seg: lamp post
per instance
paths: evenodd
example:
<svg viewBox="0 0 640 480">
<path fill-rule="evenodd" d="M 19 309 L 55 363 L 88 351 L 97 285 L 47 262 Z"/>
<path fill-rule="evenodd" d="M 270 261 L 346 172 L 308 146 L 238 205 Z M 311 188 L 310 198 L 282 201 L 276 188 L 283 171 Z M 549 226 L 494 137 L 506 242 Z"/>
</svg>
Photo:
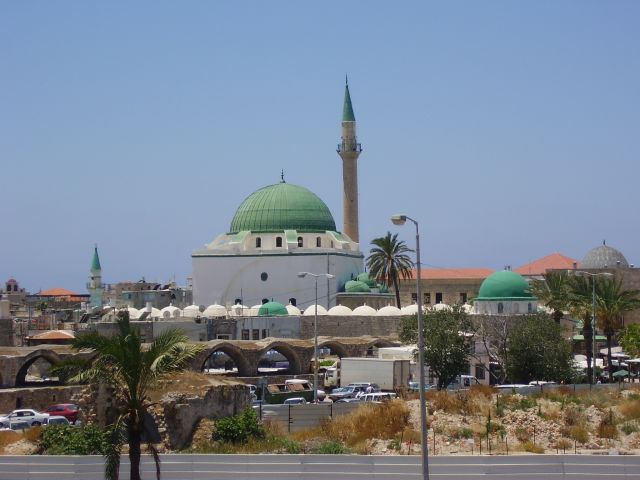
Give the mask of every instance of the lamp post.
<svg viewBox="0 0 640 480">
<path fill-rule="evenodd" d="M 422 475 L 424 480 L 429 480 L 428 449 L 426 407 L 424 367 L 424 329 L 422 313 L 422 300 L 420 280 L 421 275 L 420 248 L 419 229 L 417 221 L 405 215 L 393 215 L 391 218 L 392 223 L 396 225 L 404 225 L 408 220 L 414 223 L 416 230 L 416 254 L 417 276 L 416 281 L 417 303 L 418 309 L 417 313 L 418 333 L 419 375 L 419 387 L 421 432 Z"/>
<path fill-rule="evenodd" d="M 595 285 L 595 279 L 592 279 L 592 348 L 592 375 L 590 379 L 590 384 L 596 384 L 595 376 L 596 378 L 596 325 L 595 306 L 596 302 Z M 605 276 L 613 276 L 613 274 L 608 272 L 592 273 L 580 270 L 573 273 L 577 276 L 581 276 L 586 275 L 590 277 Z"/>
<path fill-rule="evenodd" d="M 309 272 L 299 272 L 297 277 L 303 278 L 308 275 L 314 278 L 315 282 L 315 303 L 314 307 L 315 311 L 314 318 L 314 403 L 318 404 L 318 337 L 317 333 L 318 313 L 318 277 L 325 277 L 329 279 L 334 278 L 334 275 L 326 273 L 320 274 L 316 274 Z"/>
</svg>

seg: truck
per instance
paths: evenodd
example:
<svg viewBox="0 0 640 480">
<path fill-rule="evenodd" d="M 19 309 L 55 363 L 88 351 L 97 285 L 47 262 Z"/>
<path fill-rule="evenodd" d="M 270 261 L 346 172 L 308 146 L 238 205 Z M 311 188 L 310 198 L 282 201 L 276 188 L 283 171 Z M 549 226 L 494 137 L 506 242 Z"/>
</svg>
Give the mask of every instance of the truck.
<svg viewBox="0 0 640 480">
<path fill-rule="evenodd" d="M 312 402 L 314 399 L 314 387 L 312 383 L 307 380 L 301 379 L 291 379 L 285 380 L 284 384 L 270 384 L 266 386 L 263 399 L 265 403 L 272 404 L 282 404 L 288 398 L 300 397 L 304 398 L 307 402 Z M 318 389 L 317 397 L 319 401 L 323 401 L 325 397 L 325 391 Z"/>
<path fill-rule="evenodd" d="M 325 372 L 325 386 L 338 387 L 360 382 L 370 382 L 379 385 L 382 390 L 393 391 L 407 387 L 411 376 L 410 361 L 406 359 L 390 359 L 372 358 L 344 357 L 335 363 L 333 367 L 328 367 Z"/>
</svg>

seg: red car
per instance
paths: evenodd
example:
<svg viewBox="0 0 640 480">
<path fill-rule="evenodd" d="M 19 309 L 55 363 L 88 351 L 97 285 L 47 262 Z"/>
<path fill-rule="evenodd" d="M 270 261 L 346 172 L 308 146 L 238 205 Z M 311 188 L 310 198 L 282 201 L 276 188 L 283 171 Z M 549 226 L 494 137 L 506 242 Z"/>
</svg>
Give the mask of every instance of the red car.
<svg viewBox="0 0 640 480">
<path fill-rule="evenodd" d="M 62 416 L 66 418 L 70 423 L 75 424 L 78 418 L 79 406 L 75 404 L 57 404 L 49 407 L 44 411 L 51 415 Z"/>
</svg>

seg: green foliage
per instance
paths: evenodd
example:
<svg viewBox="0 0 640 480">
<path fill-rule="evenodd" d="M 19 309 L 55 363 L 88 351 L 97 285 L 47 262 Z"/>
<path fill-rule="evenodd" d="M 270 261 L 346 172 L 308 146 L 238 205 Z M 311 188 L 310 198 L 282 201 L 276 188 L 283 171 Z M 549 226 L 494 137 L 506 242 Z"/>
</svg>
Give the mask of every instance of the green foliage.
<svg viewBox="0 0 640 480">
<path fill-rule="evenodd" d="M 638 427 L 635 423 L 631 422 L 625 422 L 621 427 L 622 432 L 628 435 L 638 431 Z"/>
<path fill-rule="evenodd" d="M 88 424 L 80 427 L 76 427 L 69 425 L 52 425 L 43 429 L 41 436 L 41 445 L 45 454 L 50 455 L 104 455 L 107 450 L 109 435 L 108 431 L 92 424 Z"/>
<path fill-rule="evenodd" d="M 553 318 L 558 324 L 564 315 L 564 311 L 569 308 L 571 287 L 569 274 L 565 271 L 550 271 L 544 275 L 544 280 L 533 280 L 531 284 L 531 291 L 535 297 L 549 308 L 553 310 Z"/>
<path fill-rule="evenodd" d="M 320 444 L 315 448 L 313 449 L 311 453 L 318 454 L 346 454 L 350 452 L 345 445 L 341 442 L 334 440 L 330 440 Z"/>
<path fill-rule="evenodd" d="M 626 353 L 634 357 L 640 356 L 640 324 L 631 324 L 624 328 L 621 332 L 619 336 L 619 343 L 623 348 Z"/>
<path fill-rule="evenodd" d="M 396 293 L 396 297 L 397 307 L 400 308 L 399 286 L 398 284 L 400 275 L 405 279 L 411 278 L 411 270 L 414 264 L 408 254 L 414 251 L 407 247 L 404 241 L 397 239 L 398 235 L 387 232 L 386 236 L 373 239 L 371 243 L 373 246 L 367 259 L 366 264 L 370 274 L 377 281 L 388 287 L 392 284 Z"/>
<path fill-rule="evenodd" d="M 215 430 L 213 434 L 213 440 L 232 443 L 246 443 L 249 439 L 256 438 L 264 438 L 265 434 L 265 430 L 262 424 L 259 420 L 255 411 L 252 408 L 248 407 L 236 416 L 222 418 L 217 421 L 215 426 Z"/>
<path fill-rule="evenodd" d="M 523 443 L 522 442 L 521 446 L 524 451 L 531 453 L 539 454 L 543 454 L 545 452 L 544 448 L 530 441 L 527 441 Z"/>
<path fill-rule="evenodd" d="M 456 439 L 469 439 L 473 437 L 473 431 L 472 429 L 467 427 L 462 427 L 464 428 L 456 429 L 452 430 L 450 434 L 451 438 Z"/>
<path fill-rule="evenodd" d="M 473 333 L 474 329 L 470 317 L 458 306 L 454 306 L 452 310 L 429 311 L 424 317 L 424 334 L 425 342 L 424 357 L 426 362 L 438 378 L 438 389 L 443 389 L 454 380 L 457 375 L 468 370 L 468 356 L 472 342 L 472 337 L 468 334 Z M 403 317 L 400 332 L 400 339 L 405 343 L 417 343 L 418 332 L 417 325 L 417 316 Z"/>
<path fill-rule="evenodd" d="M 515 383 L 528 383 L 533 380 L 564 380 L 570 378 L 572 374 L 572 356 L 571 345 L 562 335 L 561 328 L 548 314 L 539 314 L 525 315 L 513 318 L 511 329 L 508 339 L 509 356 L 506 365 L 509 378 Z"/>
</svg>

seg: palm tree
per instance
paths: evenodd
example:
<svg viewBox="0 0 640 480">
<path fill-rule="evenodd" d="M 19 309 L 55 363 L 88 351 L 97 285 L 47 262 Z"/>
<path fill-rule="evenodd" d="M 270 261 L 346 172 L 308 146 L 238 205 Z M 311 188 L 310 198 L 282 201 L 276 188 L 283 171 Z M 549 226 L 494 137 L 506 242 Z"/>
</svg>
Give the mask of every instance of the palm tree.
<svg viewBox="0 0 640 480">
<path fill-rule="evenodd" d="M 414 263 L 407 254 L 414 251 L 407 247 L 404 241 L 397 239 L 398 234 L 393 235 L 388 231 L 386 236 L 373 239 L 371 243 L 374 247 L 370 250 L 370 254 L 366 263 L 370 273 L 378 282 L 382 283 L 388 287 L 393 284 L 396 296 L 397 307 L 400 308 L 399 277 L 407 279 L 412 277 L 412 270 Z"/>
<path fill-rule="evenodd" d="M 592 308 L 593 288 L 592 283 L 596 277 L 578 276 L 570 276 L 569 309 L 574 317 L 581 318 L 583 322 L 583 333 L 585 350 L 585 354 L 587 361 L 587 378 L 593 379 L 593 370 L 595 363 L 592 368 L 593 348 L 593 328 L 596 328 L 592 323 Z M 594 364 L 596 359 L 593 359 Z"/>
<path fill-rule="evenodd" d="M 568 272 L 564 271 L 549 271 L 544 276 L 544 280 L 534 280 L 531 284 L 531 289 L 534 296 L 544 303 L 547 307 L 552 309 L 555 322 L 559 324 L 564 315 L 564 311 L 568 310 L 570 303 L 571 282 Z"/>
<path fill-rule="evenodd" d="M 596 309 L 600 327 L 606 337 L 607 349 L 607 354 L 609 369 L 609 380 L 613 382 L 612 359 L 611 348 L 612 338 L 621 327 L 624 313 L 640 307 L 640 291 L 636 290 L 622 290 L 622 280 L 614 278 L 599 278 L 596 284 Z"/>
<path fill-rule="evenodd" d="M 121 446 L 127 442 L 129 446 L 130 474 L 131 480 L 140 480 L 141 445 L 144 438 L 150 438 L 144 420 L 153 404 L 148 395 L 149 389 L 154 386 L 159 379 L 171 372 L 181 371 L 188 367 L 196 355 L 201 350 L 200 346 L 188 344 L 188 338 L 178 329 L 170 329 L 157 336 L 151 345 L 143 345 L 139 329 L 130 326 L 128 312 L 119 312 L 118 317 L 118 331 L 116 335 L 108 337 L 95 333 L 82 334 L 73 341 L 73 348 L 78 349 L 91 349 L 96 353 L 90 364 L 78 362 L 64 362 L 57 367 L 59 372 L 66 374 L 68 381 L 78 383 L 89 382 L 104 383 L 113 390 L 119 414 L 114 424 L 110 426 L 111 439 L 105 462 L 105 477 L 109 480 L 117 480 L 119 472 Z M 160 466 L 158 453 L 155 447 L 147 441 L 148 449 L 153 455 L 156 466 L 157 479 L 160 479 Z"/>
</svg>

